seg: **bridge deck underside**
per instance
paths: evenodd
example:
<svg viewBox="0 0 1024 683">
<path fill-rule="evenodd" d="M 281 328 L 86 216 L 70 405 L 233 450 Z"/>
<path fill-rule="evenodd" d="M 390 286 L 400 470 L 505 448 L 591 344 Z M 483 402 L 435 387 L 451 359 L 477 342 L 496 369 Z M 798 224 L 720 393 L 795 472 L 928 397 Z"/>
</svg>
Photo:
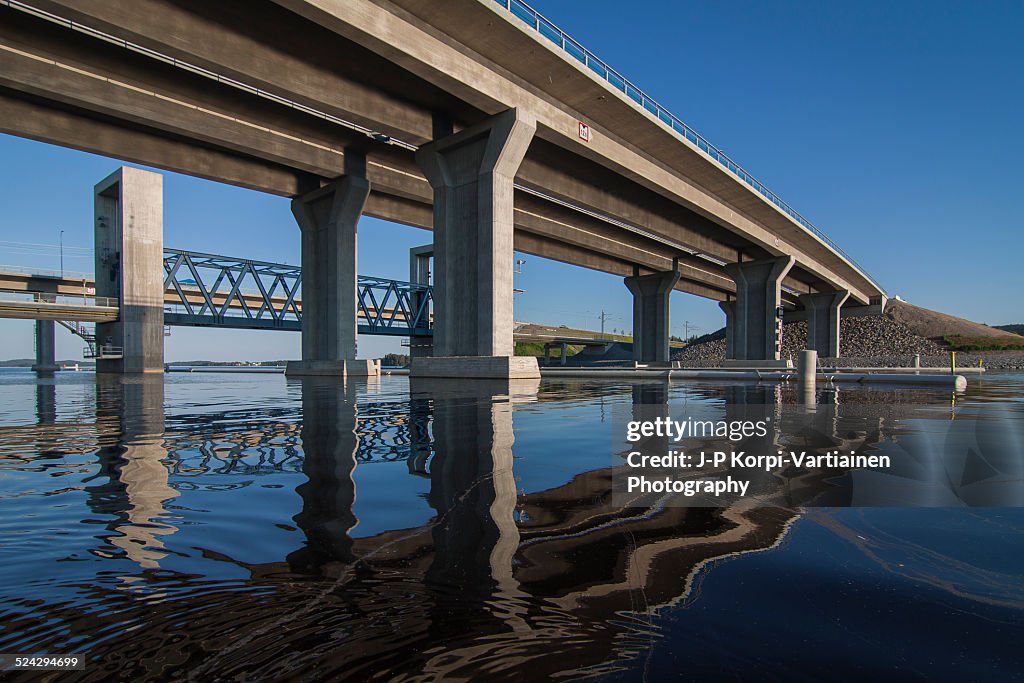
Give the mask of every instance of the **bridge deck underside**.
<svg viewBox="0 0 1024 683">
<path fill-rule="evenodd" d="M 618 275 L 665 270 L 679 257 L 682 276 L 676 289 L 725 301 L 736 290 L 721 264 L 792 252 L 798 261 L 783 284 L 785 303 L 794 307 L 797 293 L 849 288 L 852 302 L 865 304 L 877 291 L 864 276 L 812 236 L 630 104 L 621 102 L 560 57 L 542 49 L 518 27 L 500 22 L 477 0 L 443 3 L 452 36 L 434 35 L 421 24 L 441 8 L 403 0 L 412 13 L 393 27 L 424 44 L 410 45 L 398 34 L 390 47 L 357 25 L 364 0 L 340 4 L 331 12 L 352 12 L 351 25 L 322 13 L 312 20 L 308 3 L 203 3 L 196 0 L 142 0 L 129 11 L 116 3 L 34 0 L 30 4 L 99 29 L 417 146 L 431 139 L 432 112 L 445 112 L 459 129 L 510 106 L 524 106 L 541 113 L 537 136 L 516 178 L 515 247 L 521 251 Z M 368 174 L 373 188 L 366 214 L 424 228 L 432 227 L 432 192 L 408 149 L 370 141 L 365 134 L 292 107 L 12 9 L 0 7 L 0 131 L 286 196 L 298 195 L 344 173 L 344 147 L 354 144 L 368 150 Z M 499 62 L 513 60 L 544 68 L 544 87 L 575 93 L 570 107 L 535 83 L 505 73 L 516 65 L 487 66 L 480 54 Z M 582 111 L 591 117 L 598 135 L 588 148 L 570 131 Z M 444 54 L 463 71 L 446 73 L 427 63 L 433 54 Z M 488 21 L 489 47 L 468 35 Z M 374 6 L 382 21 L 394 23 L 397 17 Z"/>
</svg>

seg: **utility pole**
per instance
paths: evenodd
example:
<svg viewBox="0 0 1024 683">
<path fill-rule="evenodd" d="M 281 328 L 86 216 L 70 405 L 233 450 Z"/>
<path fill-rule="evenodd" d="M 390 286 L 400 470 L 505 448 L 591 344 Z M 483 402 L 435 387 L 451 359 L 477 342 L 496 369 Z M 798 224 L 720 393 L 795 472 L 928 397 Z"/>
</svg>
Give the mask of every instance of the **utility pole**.
<svg viewBox="0 0 1024 683">
<path fill-rule="evenodd" d="M 603 309 L 599 317 L 601 322 L 601 338 L 604 339 L 605 337 L 605 323 L 607 319 L 608 319 L 614 316 L 607 315 Z"/>
<path fill-rule="evenodd" d="M 61 280 L 64 276 L 63 259 L 63 246 L 62 248 L 64 230 L 61 228 L 59 235 L 59 240 L 60 262 L 60 266 Z"/>
</svg>

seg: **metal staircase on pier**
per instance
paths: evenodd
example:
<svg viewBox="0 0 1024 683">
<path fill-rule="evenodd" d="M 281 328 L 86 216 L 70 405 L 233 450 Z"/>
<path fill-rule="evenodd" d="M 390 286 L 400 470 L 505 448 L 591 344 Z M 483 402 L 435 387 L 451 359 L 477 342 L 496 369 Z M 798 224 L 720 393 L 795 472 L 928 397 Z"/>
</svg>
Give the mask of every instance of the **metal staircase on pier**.
<svg viewBox="0 0 1024 683">
<path fill-rule="evenodd" d="M 110 345 L 111 344 L 98 345 L 95 333 L 88 328 L 85 323 L 77 321 L 67 321 L 57 320 L 59 324 L 74 334 L 78 336 L 86 342 L 86 346 L 83 350 L 83 358 L 88 359 L 119 359 L 123 357 L 123 348 Z"/>
</svg>

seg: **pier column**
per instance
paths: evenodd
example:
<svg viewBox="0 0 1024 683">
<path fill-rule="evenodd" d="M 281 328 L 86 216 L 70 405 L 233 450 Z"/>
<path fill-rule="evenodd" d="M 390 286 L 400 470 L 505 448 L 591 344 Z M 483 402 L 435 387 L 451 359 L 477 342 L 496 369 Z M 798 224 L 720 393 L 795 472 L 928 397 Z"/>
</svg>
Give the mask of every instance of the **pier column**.
<svg viewBox="0 0 1024 683">
<path fill-rule="evenodd" d="M 736 283 L 737 292 L 731 316 L 727 306 L 722 306 L 727 316 L 727 345 L 732 347 L 732 352 L 726 358 L 742 360 L 776 360 L 780 359 L 781 345 L 777 310 L 781 303 L 781 282 L 794 263 L 794 258 L 789 255 L 776 258 L 729 264 L 725 266 L 725 271 Z M 732 344 L 728 343 L 730 326 Z"/>
<path fill-rule="evenodd" d="M 719 302 L 719 306 L 726 316 L 725 334 L 726 344 L 726 359 L 735 359 L 735 310 L 736 306 L 735 301 Z"/>
<path fill-rule="evenodd" d="M 324 187 L 293 199 L 291 208 L 301 232 L 302 304 L 302 361 L 288 361 L 286 368 L 287 375 L 352 375 L 365 376 L 379 374 L 379 366 L 373 361 L 357 361 L 357 224 L 371 189 L 366 176 L 366 157 L 357 150 L 345 149 L 345 174 Z"/>
<path fill-rule="evenodd" d="M 800 295 L 799 299 L 803 304 L 807 313 L 807 349 L 816 351 L 822 357 L 837 358 L 840 354 L 840 325 L 841 315 L 840 308 L 850 295 L 849 291 L 845 290 Z"/>
<path fill-rule="evenodd" d="M 430 265 L 435 247 L 431 244 L 410 249 L 410 282 L 417 284 L 430 285 Z M 410 336 L 410 358 L 427 357 L 433 355 L 433 336 Z M 412 297 L 413 310 L 418 310 L 422 303 L 422 295 L 417 294 Z"/>
<path fill-rule="evenodd" d="M 669 307 L 670 294 L 681 275 L 676 271 L 668 271 L 641 276 L 635 273 L 632 277 L 624 278 L 624 283 L 633 295 L 633 350 L 634 360 L 641 362 L 669 362 Z"/>
<path fill-rule="evenodd" d="M 415 376 L 501 378 L 540 377 L 535 357 L 513 357 L 513 180 L 536 129 L 534 118 L 513 108 L 478 124 L 421 147 L 415 156 L 434 190 L 434 324 L 433 357 L 414 359 L 410 373 Z"/>
<path fill-rule="evenodd" d="M 58 368 L 55 357 L 55 322 L 50 320 L 35 320 L 35 348 L 36 354 L 35 363 L 31 369 L 41 375 L 52 375 Z"/>
<path fill-rule="evenodd" d="M 106 349 L 107 358 L 97 357 L 97 373 L 162 373 L 164 368 L 164 335 L 163 302 L 164 297 L 162 175 L 129 167 L 122 167 L 94 187 L 95 223 L 95 264 L 96 296 L 114 298 L 120 307 L 119 319 L 115 322 L 96 324 L 97 347 Z"/>
</svg>

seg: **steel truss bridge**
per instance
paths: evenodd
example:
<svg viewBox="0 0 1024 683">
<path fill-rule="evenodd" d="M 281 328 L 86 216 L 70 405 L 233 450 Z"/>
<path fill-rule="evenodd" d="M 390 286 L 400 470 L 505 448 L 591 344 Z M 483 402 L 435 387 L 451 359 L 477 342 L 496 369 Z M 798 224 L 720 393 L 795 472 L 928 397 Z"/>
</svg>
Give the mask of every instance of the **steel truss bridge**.
<svg viewBox="0 0 1024 683">
<path fill-rule="evenodd" d="M 300 267 L 175 249 L 164 249 L 165 325 L 300 331 L 302 310 L 300 295 L 302 274 Z M 362 334 L 404 336 L 432 336 L 431 302 L 433 289 L 428 285 L 360 275 L 357 279 L 357 300 L 358 332 Z"/>
</svg>

